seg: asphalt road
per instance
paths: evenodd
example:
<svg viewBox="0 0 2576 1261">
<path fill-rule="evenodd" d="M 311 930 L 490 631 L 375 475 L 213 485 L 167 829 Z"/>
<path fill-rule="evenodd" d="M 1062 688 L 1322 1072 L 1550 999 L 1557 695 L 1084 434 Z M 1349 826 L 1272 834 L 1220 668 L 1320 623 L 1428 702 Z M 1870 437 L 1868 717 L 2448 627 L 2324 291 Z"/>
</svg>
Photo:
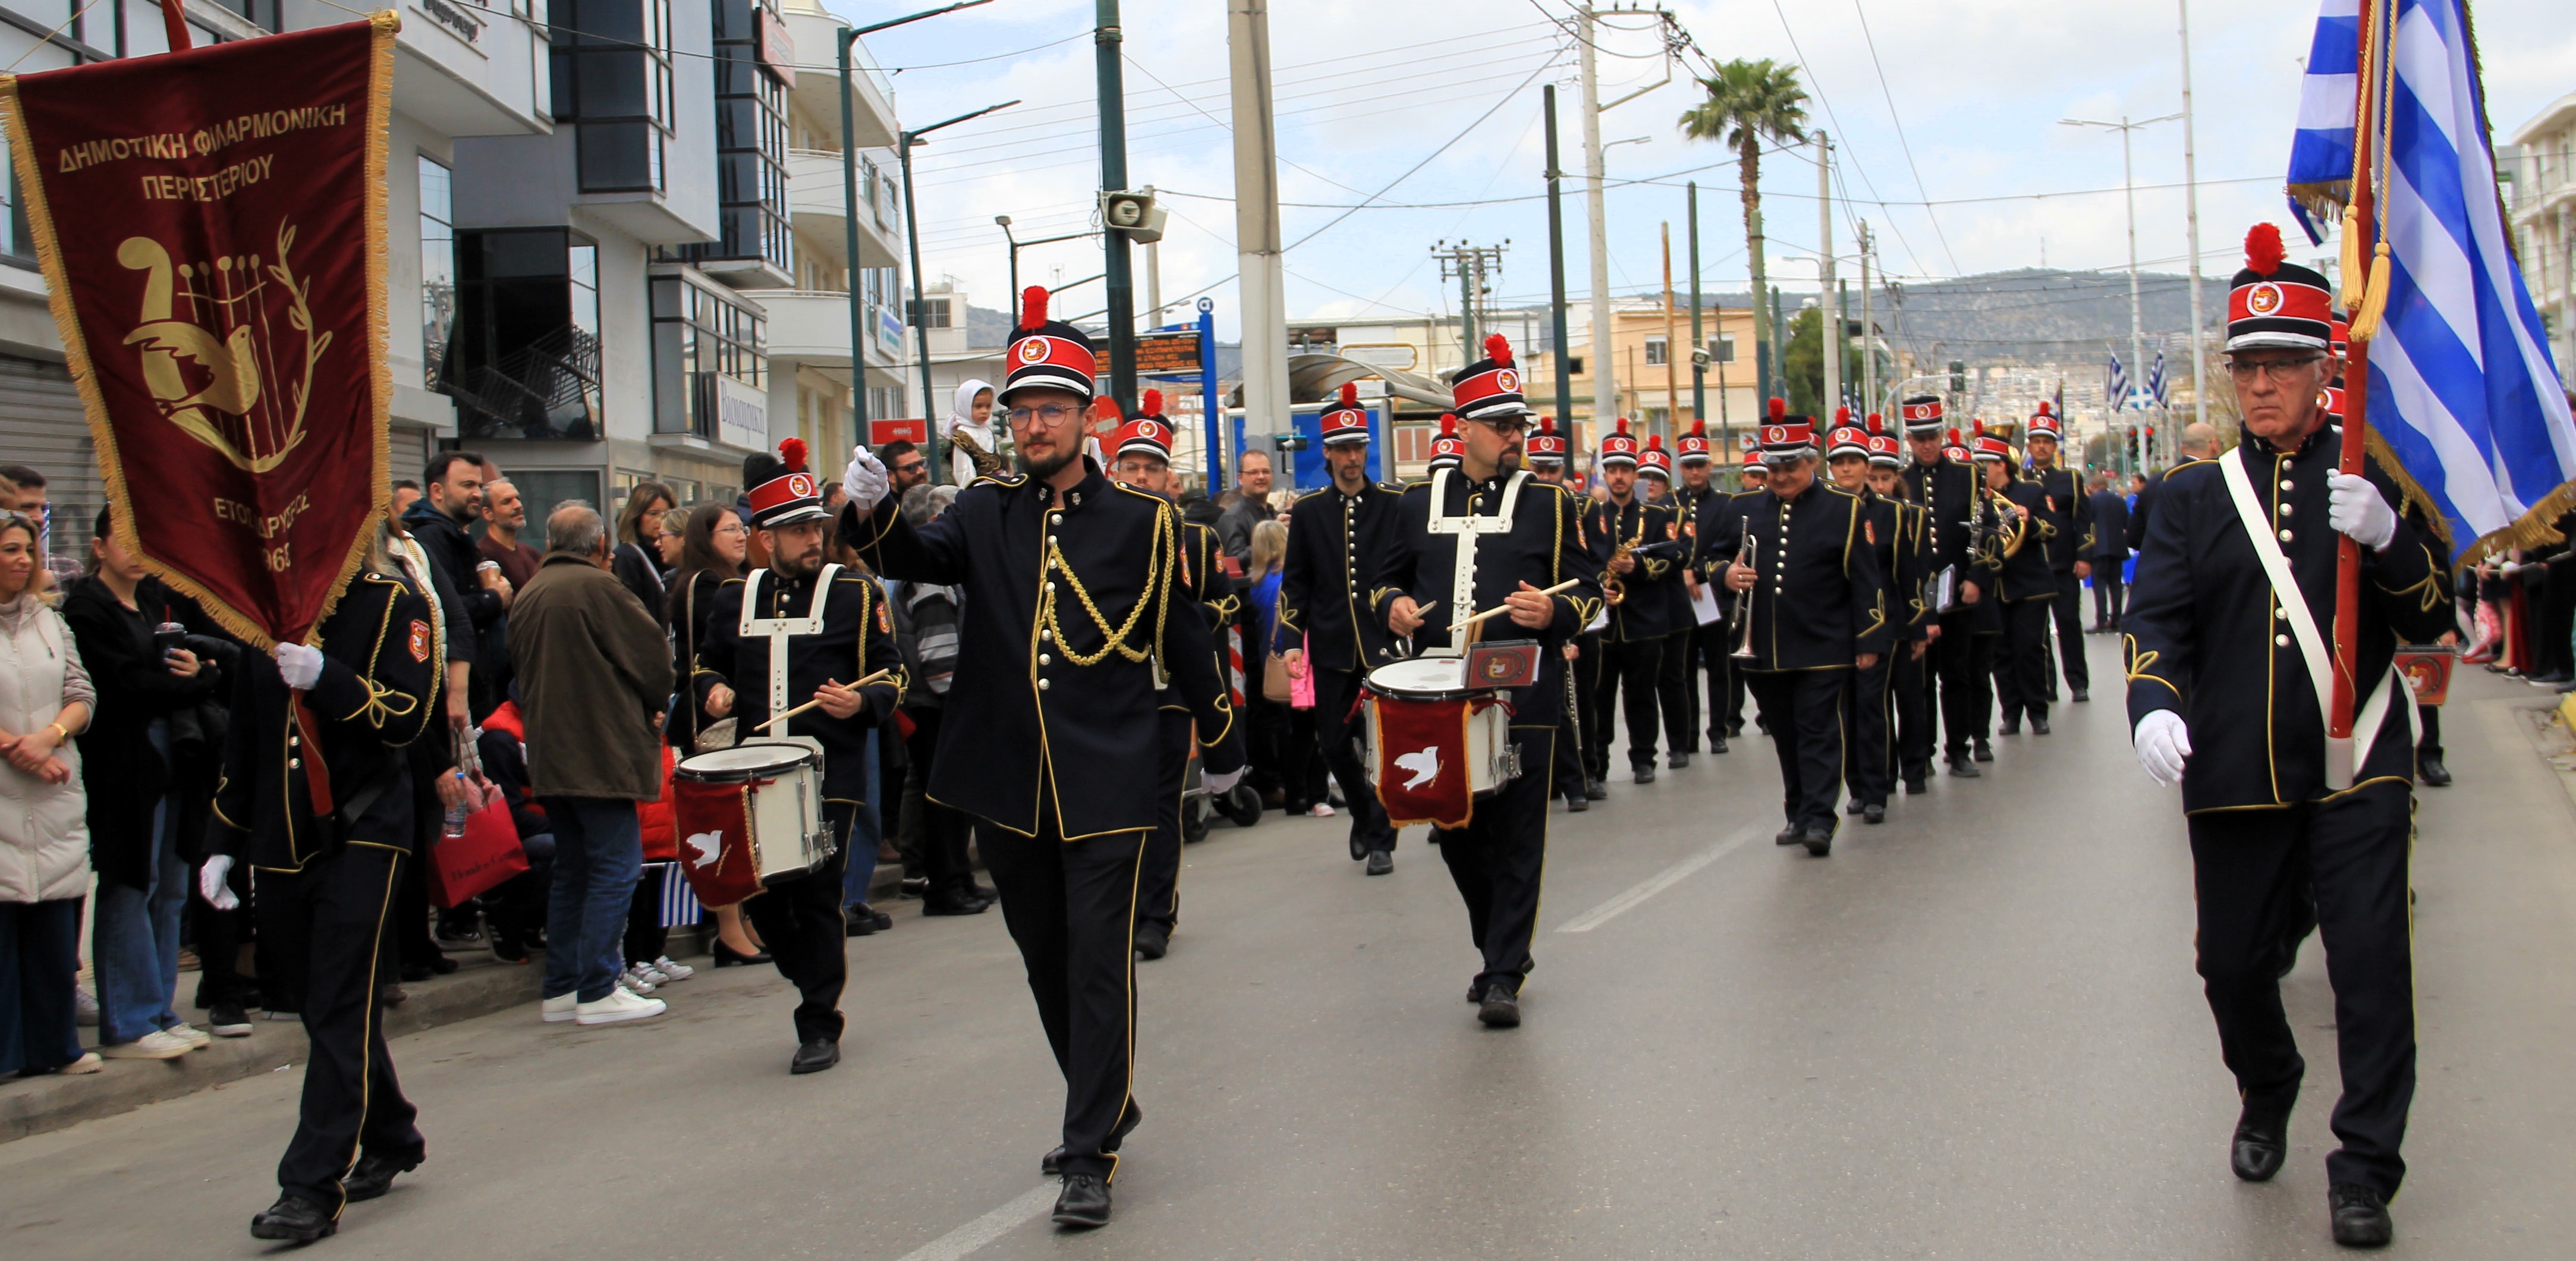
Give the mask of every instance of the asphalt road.
<svg viewBox="0 0 2576 1261">
<path fill-rule="evenodd" d="M 2269 1186 L 2239 1185 L 2225 1167 L 2236 1103 L 2191 966 L 2192 913 L 2179 804 L 2131 762 L 2109 640 L 2089 643 L 2104 699 L 2060 709 L 2056 735 L 2005 739 L 1987 778 L 1899 800 L 1885 827 L 1847 826 L 1829 860 L 1766 843 L 1779 821 L 1776 764 L 1759 738 L 1576 816 L 1553 815 L 1545 904 L 1521 1030 L 1482 1030 L 1460 997 L 1476 965 L 1454 890 L 1419 829 L 1406 834 L 1394 876 L 1369 880 L 1345 855 L 1342 821 L 1269 820 L 1190 849 L 1174 953 L 1143 968 L 1138 1094 L 1150 1117 L 1126 1147 L 1112 1227 L 1086 1236 L 1054 1232 L 1036 1158 L 1053 1143 L 1061 1093 L 999 916 L 924 921 L 905 904 L 895 932 L 853 942 L 844 1065 L 819 1077 L 787 1077 L 790 994 L 772 971 L 707 971 L 670 989 L 670 1016 L 591 1031 L 512 1012 L 400 1039 L 394 1052 L 432 1158 L 318 1249 L 343 1257 L 1326 1258 L 1658 1257 L 2267 1258 L 2329 1255 L 2322 1166 L 2335 1081 L 2330 998 L 2313 941 L 2286 989 L 2311 1068 L 2286 1172 Z M 2456 788 L 2425 793 L 2416 868 L 2422 1062 L 2395 1253 L 2423 1257 L 2561 1257 L 2576 1226 L 2576 1075 L 2566 1049 L 2576 1043 L 2576 809 L 2526 732 L 2539 691 L 2472 672 L 2447 714 Z M 254 1255 L 246 1221 L 270 1200 L 299 1077 L 289 1072 L 0 1146 L 0 1246 L 12 1258 Z"/>
</svg>

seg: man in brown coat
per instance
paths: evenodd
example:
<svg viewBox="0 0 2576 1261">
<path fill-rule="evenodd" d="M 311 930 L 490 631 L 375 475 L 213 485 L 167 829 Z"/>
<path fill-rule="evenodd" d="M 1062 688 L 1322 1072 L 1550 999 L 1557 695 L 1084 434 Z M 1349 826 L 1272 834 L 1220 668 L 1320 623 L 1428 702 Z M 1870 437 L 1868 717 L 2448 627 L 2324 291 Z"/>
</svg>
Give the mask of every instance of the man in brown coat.
<svg viewBox="0 0 2576 1261">
<path fill-rule="evenodd" d="M 660 718 L 673 688 L 672 658 L 657 621 L 610 571 L 612 553 L 601 516 L 587 504 L 569 500 L 548 517 L 548 551 L 537 574 L 517 597 L 509 623 L 509 649 L 525 719 L 530 783 L 549 820 L 556 844 L 542 1018 L 603 1025 L 659 1015 L 666 1003 L 630 993 L 616 984 L 615 955 L 641 869 L 640 829 L 635 804 L 658 798 L 661 786 Z"/>
</svg>

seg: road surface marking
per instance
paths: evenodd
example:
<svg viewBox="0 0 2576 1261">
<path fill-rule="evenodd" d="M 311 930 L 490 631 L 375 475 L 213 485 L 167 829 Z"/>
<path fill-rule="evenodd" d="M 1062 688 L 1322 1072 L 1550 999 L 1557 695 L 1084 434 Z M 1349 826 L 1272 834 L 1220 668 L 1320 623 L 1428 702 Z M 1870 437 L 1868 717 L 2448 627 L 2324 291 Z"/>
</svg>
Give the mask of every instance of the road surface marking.
<svg viewBox="0 0 2576 1261">
<path fill-rule="evenodd" d="M 904 1256 L 901 1261 L 958 1261 L 1019 1226 L 1050 1211 L 1059 1195 L 1060 1186 L 1050 1181 Z"/>
<path fill-rule="evenodd" d="M 1592 930 L 1668 889 L 1746 843 L 1760 829 L 1747 827 L 1710 849 L 1680 862 L 1564 924 L 1555 931 L 1562 933 L 1584 933 Z"/>
</svg>

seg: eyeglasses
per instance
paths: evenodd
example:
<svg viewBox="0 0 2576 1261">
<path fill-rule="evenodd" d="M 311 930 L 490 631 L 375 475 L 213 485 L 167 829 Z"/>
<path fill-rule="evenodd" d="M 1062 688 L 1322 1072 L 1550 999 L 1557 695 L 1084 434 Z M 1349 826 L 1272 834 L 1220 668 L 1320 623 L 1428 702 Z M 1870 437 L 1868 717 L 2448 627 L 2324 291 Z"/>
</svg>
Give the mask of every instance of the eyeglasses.
<svg viewBox="0 0 2576 1261">
<path fill-rule="evenodd" d="M 895 473 L 908 475 L 918 471 L 925 467 L 926 460 L 916 459 L 898 464 L 892 469 Z"/>
<path fill-rule="evenodd" d="M 1474 418 L 1473 423 L 1482 425 L 1507 438 L 1523 436 L 1531 426 L 1526 418 L 1514 417 L 1502 418 Z"/>
<path fill-rule="evenodd" d="M 720 535 L 744 535 L 748 534 L 748 528 L 740 524 L 716 527 L 711 530 L 711 534 Z"/>
<path fill-rule="evenodd" d="M 2227 366 L 2232 377 L 2238 384 L 2247 384 L 2266 374 L 2275 380 L 2285 380 L 2291 370 L 2302 370 L 2321 361 L 2324 356 L 2306 356 L 2301 358 L 2258 361 L 2233 361 Z"/>
<path fill-rule="evenodd" d="M 1048 404 L 1037 408 L 1012 408 L 1007 413 L 1008 420 L 1014 426 L 1025 426 L 1034 418 L 1050 425 L 1055 425 L 1080 414 L 1081 409 L 1078 405 Z"/>
</svg>

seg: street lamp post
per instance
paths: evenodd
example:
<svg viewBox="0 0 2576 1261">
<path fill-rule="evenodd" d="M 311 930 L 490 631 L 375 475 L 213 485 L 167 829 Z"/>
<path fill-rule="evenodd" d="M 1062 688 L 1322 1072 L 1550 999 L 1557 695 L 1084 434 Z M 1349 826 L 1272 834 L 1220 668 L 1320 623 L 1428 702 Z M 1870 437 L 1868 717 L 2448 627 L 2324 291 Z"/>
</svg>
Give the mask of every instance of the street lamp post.
<svg viewBox="0 0 2576 1261">
<path fill-rule="evenodd" d="M 917 203 L 912 166 L 912 151 L 928 134 L 1020 103 L 1016 98 L 916 129 L 904 130 L 899 137 L 898 150 L 904 189 L 906 232 L 912 275 L 912 320 L 919 345 L 918 361 L 925 404 L 924 416 L 931 448 L 929 462 L 931 469 L 945 468 L 944 442 L 937 429 L 917 222 Z"/>
<path fill-rule="evenodd" d="M 1009 247 L 1009 271 L 1012 300 L 1015 304 L 1020 291 L 1017 267 L 1017 254 L 1021 249 L 1066 241 L 1084 239 L 1101 235 L 1098 230 L 1020 241 L 1011 232 L 1012 221 L 1008 215 L 997 215 L 994 222 L 1002 229 Z"/>
<path fill-rule="evenodd" d="M 2124 116 L 2118 123 L 2091 120 L 2061 119 L 2060 125 L 2098 128 L 2119 131 L 2122 141 L 2127 224 L 2129 295 L 2132 352 L 2129 371 L 2134 374 L 2145 372 L 2139 274 L 2138 270 L 2133 168 L 2131 138 L 2135 130 L 2184 117 L 2179 112 L 2134 123 Z M 2111 401 L 2118 412 L 2128 411 L 2126 398 Z M 2125 426 L 2134 431 L 2137 422 L 2130 419 Z"/>
</svg>

